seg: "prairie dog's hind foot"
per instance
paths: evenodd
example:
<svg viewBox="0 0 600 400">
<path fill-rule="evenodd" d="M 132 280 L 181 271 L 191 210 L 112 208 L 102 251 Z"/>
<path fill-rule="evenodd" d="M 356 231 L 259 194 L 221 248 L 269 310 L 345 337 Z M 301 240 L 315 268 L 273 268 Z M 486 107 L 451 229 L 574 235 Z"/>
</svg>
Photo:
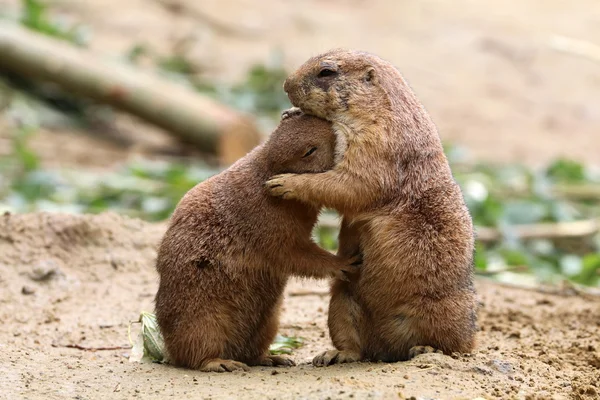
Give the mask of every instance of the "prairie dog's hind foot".
<svg viewBox="0 0 600 400">
<path fill-rule="evenodd" d="M 295 362 L 291 359 L 286 357 L 275 355 L 267 355 L 258 359 L 253 365 L 265 366 L 272 367 L 280 366 L 284 367 L 288 367 L 295 366 Z"/>
<path fill-rule="evenodd" d="M 329 350 L 315 357 L 312 362 L 315 367 L 321 367 L 336 364 L 358 362 L 361 358 L 359 353 L 354 351 L 346 350 Z"/>
<path fill-rule="evenodd" d="M 409 360 L 419 355 L 429 353 L 434 353 L 443 354 L 442 350 L 436 349 L 430 346 L 413 346 L 409 351 L 408 358 Z"/>
<path fill-rule="evenodd" d="M 247 365 L 241 362 L 231 360 L 217 359 L 211 359 L 204 363 L 203 367 L 199 368 L 203 372 L 232 372 L 238 370 L 249 371 L 250 369 Z"/>
<path fill-rule="evenodd" d="M 302 112 L 300 108 L 296 107 L 293 107 L 283 111 L 281 114 L 281 120 L 287 119 L 287 118 L 302 114 Z"/>
</svg>

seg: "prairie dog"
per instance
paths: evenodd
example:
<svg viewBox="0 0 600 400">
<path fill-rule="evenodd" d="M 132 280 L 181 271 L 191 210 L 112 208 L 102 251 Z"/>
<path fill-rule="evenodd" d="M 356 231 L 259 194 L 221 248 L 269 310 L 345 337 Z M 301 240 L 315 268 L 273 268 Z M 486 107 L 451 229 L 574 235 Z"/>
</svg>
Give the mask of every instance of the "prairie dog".
<svg viewBox="0 0 600 400">
<path fill-rule="evenodd" d="M 377 56 L 365 52 L 337 49 L 311 58 L 285 81 L 284 88 L 294 106 L 306 113 L 331 121 L 339 142 L 343 138 L 344 147 L 335 168 L 327 172 L 301 175 L 285 174 L 272 177 L 266 184 L 273 196 L 337 209 L 343 216 L 338 255 L 342 256 L 362 252 L 363 262 L 359 276 L 350 282 L 335 280 L 332 285 L 328 324 L 335 349 L 316 356 L 312 363 L 318 366 L 361 360 L 401 361 L 427 351 L 471 353 L 475 345 L 476 321 L 476 296 L 473 284 L 474 233 L 471 218 L 458 185 L 454 180 L 435 125 L 397 69 Z M 292 110 L 283 117 L 294 115 Z"/>
<path fill-rule="evenodd" d="M 333 277 L 353 268 L 356 259 L 341 258 L 318 247 L 311 239 L 311 232 L 321 208 L 294 201 L 286 201 L 269 196 L 263 187 L 264 181 L 273 174 L 285 172 L 312 173 L 323 172 L 332 167 L 335 139 L 330 122 L 305 115 L 298 115 L 281 122 L 268 140 L 223 172 L 195 186 L 181 200 L 171 218 L 169 227 L 160 244 L 156 266 L 159 276 L 159 288 L 155 298 L 157 320 L 164 338 L 167 353 L 172 364 L 188 368 L 219 372 L 247 369 L 249 365 L 294 365 L 289 358 L 269 355 L 268 348 L 276 335 L 283 290 L 290 275 L 319 278 Z"/>
</svg>

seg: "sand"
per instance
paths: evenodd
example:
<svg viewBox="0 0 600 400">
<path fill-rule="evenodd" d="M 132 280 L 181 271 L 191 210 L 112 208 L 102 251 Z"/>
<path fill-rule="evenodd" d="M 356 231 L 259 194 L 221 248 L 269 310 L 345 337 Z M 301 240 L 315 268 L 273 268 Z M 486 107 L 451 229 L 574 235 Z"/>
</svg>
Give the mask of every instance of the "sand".
<svg viewBox="0 0 600 400">
<path fill-rule="evenodd" d="M 600 298 L 577 295 L 554 295 L 507 287 L 486 281 L 477 281 L 477 288 L 481 301 L 479 343 L 477 351 L 471 356 L 452 357 L 435 354 L 421 355 L 411 361 L 391 364 L 367 363 L 316 368 L 309 363 L 315 354 L 330 347 L 326 321 L 328 299 L 326 282 L 292 281 L 287 290 L 280 330 L 282 334 L 305 337 L 306 344 L 291 355 L 299 365 L 291 368 L 254 367 L 250 372 L 206 373 L 175 368 L 169 365 L 129 363 L 127 349 L 90 351 L 66 347 L 72 345 L 88 348 L 128 346 L 128 322 L 137 319 L 141 310 L 152 311 L 157 278 L 154 268 L 155 248 L 165 228 L 164 224 L 151 224 L 110 213 L 98 215 L 34 214 L 0 216 L 0 394 L 0 398 L 55 399 L 158 398 L 184 397 L 205 398 L 308 398 L 380 398 L 471 399 L 476 397 L 512 399 L 600 399 Z"/>
</svg>

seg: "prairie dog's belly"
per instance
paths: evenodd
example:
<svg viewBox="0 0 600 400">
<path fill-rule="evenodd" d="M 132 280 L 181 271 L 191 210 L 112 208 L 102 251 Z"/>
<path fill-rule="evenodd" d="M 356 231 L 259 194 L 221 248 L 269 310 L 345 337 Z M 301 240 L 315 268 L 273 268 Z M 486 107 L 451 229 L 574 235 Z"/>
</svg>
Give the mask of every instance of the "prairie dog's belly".
<svg viewBox="0 0 600 400">
<path fill-rule="evenodd" d="M 230 332 L 227 341 L 228 352 L 234 353 L 244 351 L 247 347 L 247 343 L 252 342 L 255 336 L 273 315 L 277 313 L 282 300 L 287 279 L 277 276 L 268 277 L 259 275 L 254 279 L 249 279 L 245 282 L 240 281 L 236 289 L 230 288 L 234 291 L 234 296 L 225 309 L 225 313 L 220 317 L 228 321 L 227 325 L 238 327 Z"/>
<path fill-rule="evenodd" d="M 341 162 L 348 147 L 347 131 L 341 124 L 333 123 L 333 130 L 335 134 L 336 138 L 334 154 L 334 164 Z"/>
<path fill-rule="evenodd" d="M 411 284 L 403 281 L 402 263 L 406 261 L 399 255 L 397 243 L 393 240 L 388 239 L 393 232 L 377 229 L 363 229 L 361 233 L 360 246 L 363 258 L 360 274 L 355 286 L 356 296 L 361 305 L 376 314 L 380 314 L 385 310 L 397 307 L 405 300 L 406 293 L 402 286 Z M 387 236 L 389 243 L 382 243 L 382 239 Z"/>
</svg>

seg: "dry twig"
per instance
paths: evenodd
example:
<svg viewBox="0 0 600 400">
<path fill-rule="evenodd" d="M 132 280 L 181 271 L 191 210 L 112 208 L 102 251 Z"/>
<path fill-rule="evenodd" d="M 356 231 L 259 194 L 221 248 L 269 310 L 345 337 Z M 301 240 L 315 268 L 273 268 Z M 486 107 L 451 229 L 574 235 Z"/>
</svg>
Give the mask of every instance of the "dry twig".
<svg viewBox="0 0 600 400">
<path fill-rule="evenodd" d="M 52 342 L 52 347 L 57 347 L 57 348 L 61 347 L 66 348 L 72 348 L 80 350 L 93 352 L 98 351 L 120 350 L 125 349 L 130 349 L 133 347 L 129 346 L 121 346 L 99 347 L 89 347 L 76 344 L 68 344 L 64 345 L 53 343 Z"/>
</svg>

